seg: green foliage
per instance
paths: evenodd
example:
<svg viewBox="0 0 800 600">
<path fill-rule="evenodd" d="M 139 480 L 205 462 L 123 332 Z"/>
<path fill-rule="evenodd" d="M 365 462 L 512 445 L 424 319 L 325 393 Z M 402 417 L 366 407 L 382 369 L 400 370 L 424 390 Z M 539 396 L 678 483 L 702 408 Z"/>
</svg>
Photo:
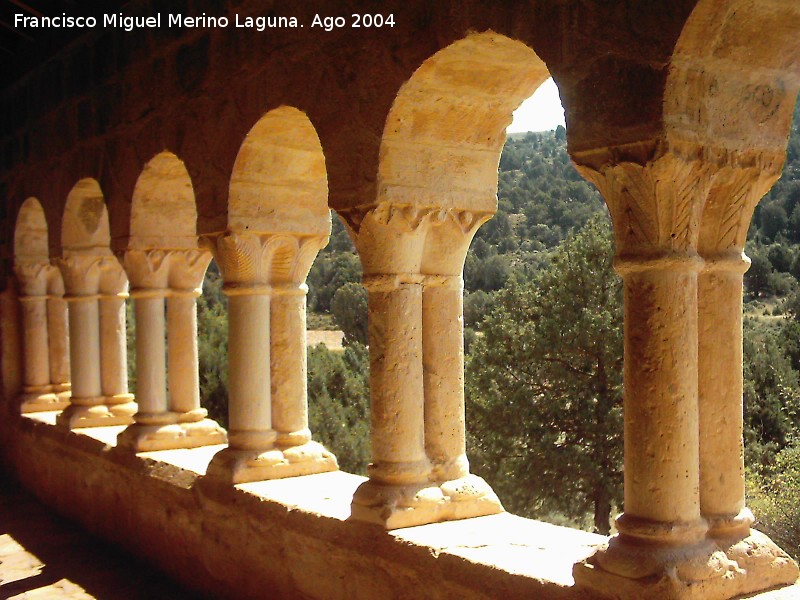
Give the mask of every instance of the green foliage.
<svg viewBox="0 0 800 600">
<path fill-rule="evenodd" d="M 490 312 L 493 302 L 493 295 L 481 290 L 476 290 L 478 291 L 465 293 L 463 309 L 465 327 L 473 328 L 479 325 L 484 316 Z"/>
<path fill-rule="evenodd" d="M 528 282 L 514 282 L 494 297 L 494 308 L 482 324 L 483 336 L 475 340 L 468 364 L 468 416 L 474 470 L 488 479 L 511 511 L 537 517 L 555 511 L 579 521 L 587 512 L 594 513 L 594 527 L 607 534 L 612 507 L 621 501 L 622 467 L 622 286 L 611 266 L 613 251 L 608 221 L 594 219 L 580 232 L 554 250 L 549 265 Z"/>
<path fill-rule="evenodd" d="M 491 292 L 502 289 L 511 278 L 528 278 L 540 265 L 539 253 L 558 244 L 571 233 L 581 228 L 593 215 L 606 212 L 605 206 L 598 192 L 578 174 L 570 162 L 566 149 L 565 131 L 562 127 L 554 132 L 530 133 L 520 136 L 512 136 L 508 139 L 501 155 L 498 178 L 498 213 L 478 230 L 465 264 L 464 274 L 466 290 Z"/>
<path fill-rule="evenodd" d="M 331 303 L 331 309 L 334 320 L 344 334 L 344 345 L 350 345 L 354 343 L 358 343 L 364 346 L 368 345 L 368 309 L 367 290 L 359 283 L 348 283 L 336 290 Z"/>
<path fill-rule="evenodd" d="M 796 440 L 793 444 L 783 449 L 776 457 L 774 465 L 763 470 L 747 470 L 747 493 L 749 506 L 757 518 L 757 527 L 797 560 L 800 560 L 800 440 Z"/>
<path fill-rule="evenodd" d="M 800 213 L 796 210 L 800 203 L 800 103 L 796 103 L 793 122 L 787 148 L 787 157 L 781 177 L 758 205 L 754 214 L 750 237 L 759 241 L 767 243 L 785 238 L 795 243 L 800 242 Z"/>
<path fill-rule="evenodd" d="M 369 430 L 369 386 L 368 377 L 369 353 L 365 347 L 357 343 L 352 343 L 341 353 L 332 353 L 322 344 L 308 350 L 308 386 L 310 427 L 315 437 L 337 456 L 340 468 L 348 472 L 364 474 L 370 457 Z"/>
<path fill-rule="evenodd" d="M 355 283 L 360 282 L 362 273 L 361 264 L 350 239 L 340 220 L 334 217 L 330 242 L 319 254 L 308 275 L 307 282 L 309 288 L 308 301 L 309 311 L 321 313 L 329 313 L 331 309 L 331 303 L 334 295 L 339 288 L 348 283 Z"/>
<path fill-rule="evenodd" d="M 791 435 L 797 426 L 797 420 L 800 415 L 800 396 L 798 392 L 798 374 L 793 367 L 790 354 L 782 342 L 781 331 L 748 317 L 744 323 L 743 355 L 744 371 L 744 420 L 745 458 L 747 465 L 768 465 L 780 450 L 786 446 Z"/>
<path fill-rule="evenodd" d="M 203 286 L 203 293 L 198 299 L 198 354 L 200 381 L 200 394 L 201 406 L 207 409 L 210 417 L 226 427 L 228 422 L 227 372 L 228 368 L 227 351 L 228 322 L 227 313 L 227 300 L 222 292 L 222 280 L 216 263 L 212 262 L 206 273 Z"/>
<path fill-rule="evenodd" d="M 134 301 L 129 298 L 126 302 L 126 344 L 127 358 L 128 388 L 129 392 L 135 395 L 136 391 L 136 366 L 135 343 L 135 329 L 134 306 Z"/>
</svg>

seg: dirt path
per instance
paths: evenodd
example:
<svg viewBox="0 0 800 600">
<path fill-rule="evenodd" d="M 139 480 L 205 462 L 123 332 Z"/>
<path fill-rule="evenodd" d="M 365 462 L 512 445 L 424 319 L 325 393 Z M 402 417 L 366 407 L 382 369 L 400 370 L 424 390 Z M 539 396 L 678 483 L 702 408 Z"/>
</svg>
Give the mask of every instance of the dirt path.
<svg viewBox="0 0 800 600">
<path fill-rule="evenodd" d="M 315 346 L 322 342 L 330 351 L 343 351 L 343 331 L 308 330 L 307 335 L 307 346 Z"/>
</svg>

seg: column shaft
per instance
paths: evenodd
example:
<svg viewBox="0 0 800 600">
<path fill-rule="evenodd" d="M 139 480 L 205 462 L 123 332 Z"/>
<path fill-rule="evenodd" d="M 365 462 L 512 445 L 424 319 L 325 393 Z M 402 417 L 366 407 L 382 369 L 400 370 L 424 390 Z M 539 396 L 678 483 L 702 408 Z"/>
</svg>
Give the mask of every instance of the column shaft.
<svg viewBox="0 0 800 600">
<path fill-rule="evenodd" d="M 310 441 L 311 436 L 308 425 L 307 384 L 306 314 L 306 301 L 307 285 L 301 284 L 274 289 L 271 301 L 270 335 L 272 418 L 272 425 L 277 433 L 277 443 L 282 446 L 297 446 Z"/>
<path fill-rule="evenodd" d="M 272 429 L 270 390 L 270 298 L 267 292 L 246 294 L 229 292 L 229 347 L 228 351 L 229 369 L 229 446 L 234 449 L 251 450 L 267 449 L 275 443 L 275 433 Z"/>
<path fill-rule="evenodd" d="M 189 293 L 170 297 L 167 302 L 168 367 L 169 389 L 169 405 L 171 412 L 186 413 L 198 410 L 200 405 L 197 335 L 197 312 L 196 295 Z"/>
<path fill-rule="evenodd" d="M 50 376 L 48 336 L 47 301 L 46 296 L 24 296 L 20 298 L 23 326 L 24 386 L 31 392 L 37 391 L 43 393 L 49 392 Z"/>
<path fill-rule="evenodd" d="M 101 374 L 103 395 L 109 398 L 128 394 L 125 298 L 120 296 L 101 296 L 99 301 L 100 321 Z"/>
<path fill-rule="evenodd" d="M 742 297 L 743 273 L 750 263 L 740 258 L 724 262 L 711 262 L 706 270 L 700 274 L 698 302 L 699 326 L 698 385 L 699 393 L 700 445 L 700 504 L 702 515 L 709 520 L 713 530 L 715 521 L 723 521 L 731 525 L 745 507 L 745 493 L 743 447 Z M 743 524 L 746 533 L 751 521 L 745 517 Z"/>
<path fill-rule="evenodd" d="M 147 415 L 167 412 L 166 380 L 164 296 L 153 296 L 153 297 L 135 297 L 136 345 L 137 374 L 136 381 L 136 395 L 139 406 L 139 412 Z"/>
<path fill-rule="evenodd" d="M 696 523 L 700 520 L 699 505 L 697 370 L 697 278 L 698 262 L 687 258 L 677 264 L 649 265 L 647 261 L 620 267 L 624 279 L 625 313 L 624 383 L 625 387 L 625 492 L 625 514 L 618 522 L 622 533 L 633 518 L 658 523 Z"/>
<path fill-rule="evenodd" d="M 69 344 L 67 313 L 67 302 L 60 296 L 49 296 L 47 302 L 50 382 L 54 387 L 54 391 L 59 392 L 68 390 L 70 381 Z"/>
<path fill-rule="evenodd" d="M 425 412 L 425 443 L 427 454 L 433 466 L 436 479 L 445 480 L 457 479 L 468 475 L 469 467 L 466 455 L 465 424 L 463 322 L 463 278 L 453 277 L 424 287 L 423 296 L 423 357 Z"/>
<path fill-rule="evenodd" d="M 418 283 L 401 283 L 392 289 L 386 286 L 367 286 L 369 291 L 371 415 L 372 463 L 369 467 L 370 478 L 378 482 L 403 485 L 424 482 L 428 477 L 430 466 L 425 452 L 424 431 L 424 391 L 422 361 L 422 286 Z"/>
<path fill-rule="evenodd" d="M 98 404 L 102 402 L 102 394 L 100 364 L 99 327 L 99 313 L 97 296 L 77 296 L 69 299 L 70 358 L 72 391 L 71 402 L 78 405 L 87 405 Z"/>
</svg>

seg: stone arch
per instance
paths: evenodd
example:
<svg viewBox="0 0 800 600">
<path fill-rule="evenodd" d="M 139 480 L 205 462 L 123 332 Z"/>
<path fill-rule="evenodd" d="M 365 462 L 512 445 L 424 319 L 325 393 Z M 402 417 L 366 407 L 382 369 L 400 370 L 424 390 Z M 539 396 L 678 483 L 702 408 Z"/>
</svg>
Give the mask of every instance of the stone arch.
<svg viewBox="0 0 800 600">
<path fill-rule="evenodd" d="M 427 235 L 424 244 L 416 246 L 422 253 L 411 252 L 407 258 L 410 268 L 432 273 L 460 274 L 467 248 L 477 228 L 496 212 L 498 165 L 513 111 L 550 76 L 545 63 L 524 43 L 490 31 L 469 35 L 439 51 L 425 61 L 400 89 L 389 113 L 383 132 L 377 178 L 377 205 L 392 205 L 391 214 L 402 214 L 413 227 L 427 212 L 434 223 L 448 225 L 435 228 L 439 235 Z M 374 267 L 365 263 L 365 270 L 386 270 L 380 263 L 393 258 L 362 252 L 362 259 L 375 263 Z M 451 252 L 455 238 L 464 252 Z"/>
<path fill-rule="evenodd" d="M 14 235 L 14 258 L 16 263 L 27 261 L 32 262 L 49 260 L 48 235 L 48 227 L 44 211 L 38 200 L 33 197 L 29 197 L 22 204 L 17 216 Z"/>
<path fill-rule="evenodd" d="M 755 205 L 780 175 L 785 156 L 785 149 L 800 81 L 800 7 L 796 3 L 736 1 L 722 3 L 700 0 L 691 14 L 675 47 L 666 84 L 664 121 L 667 141 L 680 155 L 703 157 L 720 167 L 703 210 L 699 236 L 700 252 L 721 252 L 743 246 Z"/>
<path fill-rule="evenodd" d="M 526 44 L 493 32 L 474 33 L 446 47 L 427 59 L 401 88 L 390 111 L 384 128 L 378 175 L 378 201 L 426 206 L 453 207 L 477 211 L 494 211 L 496 206 L 497 168 L 505 137 L 505 130 L 511 121 L 513 111 L 549 77 L 547 66 Z"/>
<path fill-rule="evenodd" d="M 137 180 L 134 188 L 132 200 L 129 248 L 159 248 L 164 249 L 193 248 L 197 247 L 196 223 L 197 215 L 192 181 L 184 164 L 176 155 L 168 151 L 163 151 L 147 162 Z"/>
<path fill-rule="evenodd" d="M 102 191 L 97 180 L 90 178 L 85 178 L 76 183 L 68 195 L 63 215 L 61 238 L 62 247 L 65 253 L 110 254 L 110 237 L 109 218 Z"/>
<path fill-rule="evenodd" d="M 228 229 L 234 232 L 256 231 L 257 232 L 328 235 L 330 231 L 330 214 L 327 201 L 328 187 L 325 159 L 317 132 L 304 112 L 289 106 L 281 106 L 266 113 L 248 133 L 237 155 L 231 177 L 228 208 Z"/>
</svg>

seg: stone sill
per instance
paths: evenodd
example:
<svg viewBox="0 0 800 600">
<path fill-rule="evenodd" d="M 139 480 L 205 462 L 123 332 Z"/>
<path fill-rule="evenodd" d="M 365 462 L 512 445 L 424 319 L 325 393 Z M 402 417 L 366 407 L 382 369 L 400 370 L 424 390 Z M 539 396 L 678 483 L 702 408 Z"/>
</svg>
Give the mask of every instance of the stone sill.
<svg viewBox="0 0 800 600">
<path fill-rule="evenodd" d="M 211 458 L 222 446 L 132 454 L 114 449 L 117 435 L 124 427 L 107 427 L 68 431 L 54 427 L 56 413 L 41 413 L 20 418 L 2 419 L 3 457 L 24 485 L 58 511 L 82 523 L 88 529 L 136 553 L 187 586 L 214 597 L 249 598 L 287 598 L 483 598 L 589 599 L 585 590 L 575 589 L 571 568 L 606 541 L 606 537 L 505 514 L 415 527 L 387 532 L 378 527 L 348 520 L 352 495 L 364 478 L 341 472 L 238 485 L 232 491 L 204 487 L 201 479 Z M 763 600 L 800 599 L 800 585 L 760 595 Z"/>
</svg>

